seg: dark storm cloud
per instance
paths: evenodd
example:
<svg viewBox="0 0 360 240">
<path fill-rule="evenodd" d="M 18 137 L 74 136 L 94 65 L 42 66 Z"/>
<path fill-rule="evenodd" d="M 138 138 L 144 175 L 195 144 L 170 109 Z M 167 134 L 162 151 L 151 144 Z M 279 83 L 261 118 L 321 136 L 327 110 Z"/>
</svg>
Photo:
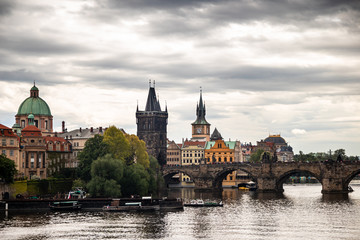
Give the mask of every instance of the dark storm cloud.
<svg viewBox="0 0 360 240">
<path fill-rule="evenodd" d="M 11 14 L 12 9 L 16 6 L 15 5 L 14 1 L 8 0 L 3 0 L 1 1 L 0 2 L 0 17 Z"/>
<path fill-rule="evenodd" d="M 334 27 L 334 24 L 352 29 L 359 29 L 359 22 L 355 20 L 360 18 L 360 1 L 353 1 L 349 0 L 341 1 L 320 0 L 316 1 L 311 0 L 303 1 L 274 0 L 272 1 L 261 0 L 249 1 L 245 0 L 241 1 L 236 0 L 220 1 L 170 1 L 164 0 L 120 1 L 110 0 L 108 1 L 100 1 L 98 6 L 91 9 L 95 17 L 99 17 L 102 21 L 115 21 L 124 16 L 130 16 L 135 18 L 145 16 L 149 16 L 150 27 L 147 31 L 151 34 L 160 36 L 169 35 L 199 34 L 220 26 L 226 26 L 231 23 L 237 23 L 242 24 L 255 21 L 263 21 L 272 24 L 288 24 L 295 25 L 301 28 L 306 27 L 320 28 L 327 27 Z M 326 22 L 322 23 L 318 21 L 317 17 L 328 16 L 332 16 L 335 14 L 341 14 L 346 15 L 341 18 L 341 22 Z M 118 12 L 111 17 L 107 12 L 108 10 Z"/>
<path fill-rule="evenodd" d="M 85 52 L 87 49 L 83 46 L 78 45 L 74 43 L 57 40 L 44 36 L 43 37 L 31 36 L 26 34 L 20 35 L 17 34 L 13 35 L 4 35 L 0 33 L 0 41 L 1 43 L 0 48 L 2 51 L 13 52 L 26 55 L 51 55 L 71 54 Z"/>
<path fill-rule="evenodd" d="M 44 80 L 44 78 L 39 73 L 35 73 L 28 71 L 24 69 L 17 69 L 19 70 L 11 71 L 0 71 L 0 79 L 1 81 L 18 82 L 23 82 L 30 83 L 34 81 L 35 80 Z"/>
</svg>

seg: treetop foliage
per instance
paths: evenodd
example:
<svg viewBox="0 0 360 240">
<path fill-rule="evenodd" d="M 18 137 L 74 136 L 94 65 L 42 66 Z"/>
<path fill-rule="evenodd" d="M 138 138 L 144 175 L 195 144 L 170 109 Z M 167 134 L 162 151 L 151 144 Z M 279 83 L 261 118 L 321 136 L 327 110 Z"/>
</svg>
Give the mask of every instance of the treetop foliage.
<svg viewBox="0 0 360 240">
<path fill-rule="evenodd" d="M 6 155 L 1 154 L 0 157 L 0 179 L 1 179 L 7 183 L 13 183 L 14 179 L 14 177 L 17 172 L 15 165 L 15 162 L 5 156 Z"/>
<path fill-rule="evenodd" d="M 136 135 L 125 134 L 119 129 L 112 125 L 104 132 L 104 136 L 97 136 L 96 139 L 90 139 L 86 142 L 84 151 L 78 156 L 81 162 L 79 171 L 81 179 L 87 182 L 87 187 L 89 191 L 93 196 L 102 197 L 112 197 L 129 196 L 135 194 L 143 195 L 156 192 L 161 178 L 157 159 L 149 159 L 149 155 L 147 154 L 145 142 L 140 140 Z"/>
</svg>

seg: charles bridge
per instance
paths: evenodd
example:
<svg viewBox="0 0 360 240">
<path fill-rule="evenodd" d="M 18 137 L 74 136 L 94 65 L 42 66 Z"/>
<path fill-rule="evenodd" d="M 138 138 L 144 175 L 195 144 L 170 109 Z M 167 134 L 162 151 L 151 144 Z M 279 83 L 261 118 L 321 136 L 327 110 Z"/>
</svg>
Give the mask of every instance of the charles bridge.
<svg viewBox="0 0 360 240">
<path fill-rule="evenodd" d="M 162 171 L 166 182 L 168 182 L 172 176 L 178 173 L 183 173 L 187 175 L 194 181 L 195 189 L 217 189 L 221 188 L 223 179 L 230 173 L 236 170 L 240 170 L 248 173 L 253 180 L 257 182 L 258 192 L 284 192 L 283 183 L 292 175 L 298 173 L 307 173 L 316 178 L 322 185 L 322 193 L 341 193 L 348 192 L 348 185 L 353 178 L 360 173 L 360 161 L 348 162 L 349 161 L 339 162 L 331 161 L 329 162 L 314 162 L 310 163 L 300 162 L 280 162 L 258 163 L 235 163 L 213 164 L 205 164 L 181 166 L 164 166 Z"/>
</svg>

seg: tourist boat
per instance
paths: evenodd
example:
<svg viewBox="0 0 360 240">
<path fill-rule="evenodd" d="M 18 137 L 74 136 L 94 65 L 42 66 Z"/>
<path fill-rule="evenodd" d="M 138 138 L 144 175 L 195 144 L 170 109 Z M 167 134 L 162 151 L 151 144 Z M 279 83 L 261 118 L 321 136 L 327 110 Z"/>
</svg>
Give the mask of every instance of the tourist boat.
<svg viewBox="0 0 360 240">
<path fill-rule="evenodd" d="M 247 187 L 249 191 L 256 191 L 257 187 L 256 183 L 252 181 L 251 181 L 247 183 L 246 184 L 246 189 Z"/>
<path fill-rule="evenodd" d="M 196 200 L 192 200 L 189 202 L 184 203 L 184 206 L 187 207 L 222 207 L 223 205 L 222 201 L 218 202 L 212 201 L 203 201 L 202 199 L 198 199 Z"/>
<path fill-rule="evenodd" d="M 50 209 L 53 210 L 59 210 L 57 211 L 66 210 L 80 210 L 81 208 L 81 203 L 80 205 L 78 201 L 60 201 L 56 202 L 51 202 L 49 205 Z"/>
<path fill-rule="evenodd" d="M 113 199 L 111 203 L 111 205 L 103 206 L 103 211 L 113 212 L 130 211 L 155 211 L 160 210 L 159 200 L 155 199 L 153 199 L 150 197 L 143 197 L 140 199 Z"/>
<path fill-rule="evenodd" d="M 70 199 L 84 199 L 86 196 L 86 192 L 81 188 L 77 188 L 74 190 L 69 192 L 67 197 L 65 198 Z"/>
</svg>

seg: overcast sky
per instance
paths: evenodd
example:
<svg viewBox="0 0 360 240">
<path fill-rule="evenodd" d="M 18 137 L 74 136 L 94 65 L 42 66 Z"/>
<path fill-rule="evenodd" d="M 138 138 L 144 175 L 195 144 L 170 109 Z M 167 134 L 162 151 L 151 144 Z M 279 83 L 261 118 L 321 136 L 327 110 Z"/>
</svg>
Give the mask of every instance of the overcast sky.
<svg viewBox="0 0 360 240">
<path fill-rule="evenodd" d="M 322 152 L 344 148 L 347 155 L 360 155 L 360 1 L 290 0 L 263 1 L 259 0 L 183 1 L 155 0 L 87 0 L 82 1 L 34 0 L 28 1 L 0 0 L 0 123 L 10 127 L 14 124 L 14 117 L 22 101 L 29 96 L 34 79 L 42 97 L 48 103 L 54 117 L 55 130 L 61 131 L 61 121 L 65 121 L 68 130 L 80 127 L 116 126 L 136 135 L 136 120 L 135 116 L 137 101 L 141 111 L 145 108 L 150 79 L 156 80 L 156 89 L 162 109 L 167 104 L 169 113 L 168 138 L 177 142 L 191 137 L 191 124 L 196 118 L 195 112 L 201 86 L 207 110 L 206 118 L 211 125 L 211 132 L 216 127 L 225 139 L 255 143 L 271 134 L 281 134 L 296 152 Z"/>
</svg>

